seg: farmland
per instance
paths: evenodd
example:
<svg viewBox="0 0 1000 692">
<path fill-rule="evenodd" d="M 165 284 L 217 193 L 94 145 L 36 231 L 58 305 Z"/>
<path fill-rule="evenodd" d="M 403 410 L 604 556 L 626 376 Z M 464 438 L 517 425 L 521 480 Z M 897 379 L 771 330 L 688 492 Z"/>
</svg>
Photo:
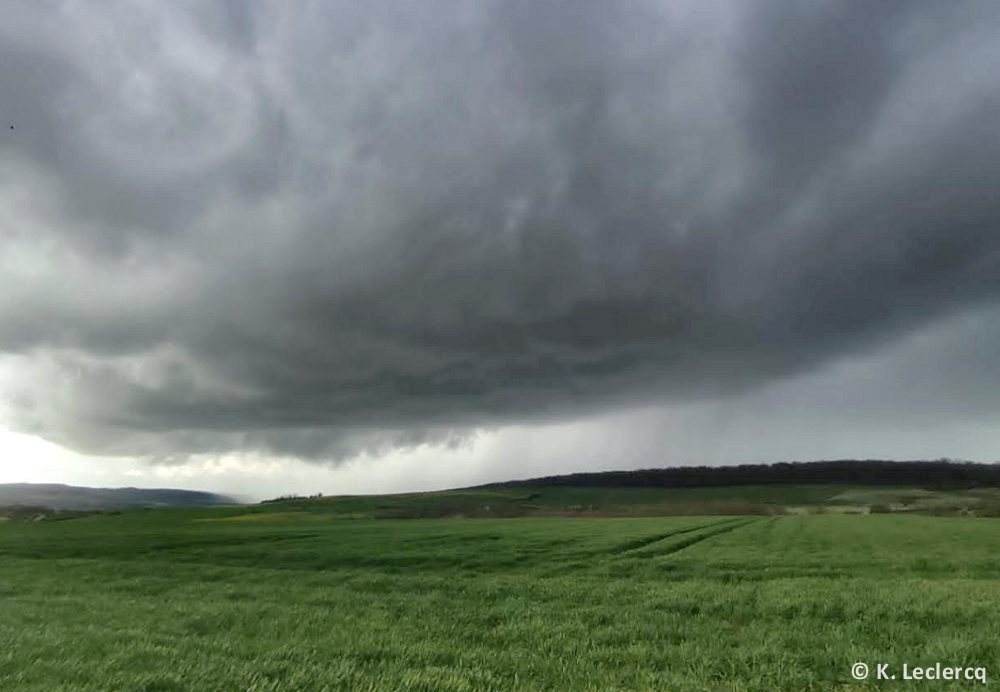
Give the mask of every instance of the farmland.
<svg viewBox="0 0 1000 692">
<path fill-rule="evenodd" d="M 135 510 L 66 520 L 0 523 L 0 689 L 28 692 L 362 690 L 719 690 L 962 689 L 980 682 L 903 681 L 902 664 L 984 667 L 991 687 L 1000 669 L 1000 523 L 995 519 L 908 514 L 739 516 L 372 519 L 358 498 L 197 509 Z M 855 661 L 872 665 L 871 677 L 861 683 L 850 676 Z M 900 680 L 877 682 L 874 663 L 887 663 Z"/>
</svg>

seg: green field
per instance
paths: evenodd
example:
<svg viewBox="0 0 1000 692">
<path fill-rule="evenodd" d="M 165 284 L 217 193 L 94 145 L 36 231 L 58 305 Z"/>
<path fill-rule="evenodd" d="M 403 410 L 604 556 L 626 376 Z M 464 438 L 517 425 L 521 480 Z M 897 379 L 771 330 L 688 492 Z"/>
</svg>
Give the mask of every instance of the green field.
<svg viewBox="0 0 1000 692">
<path fill-rule="evenodd" d="M 610 518 L 431 519 L 417 520 L 346 518 L 340 502 L 362 502 L 358 499 L 284 503 L 191 510 L 145 510 L 64 520 L 0 523 L 0 690 L 118 692 L 330 690 L 691 690 L 969 689 L 981 682 L 903 681 L 902 664 L 984 667 L 991 688 L 1000 672 L 1000 520 L 906 514 Z M 861 683 L 850 677 L 852 663 L 869 663 L 872 677 Z M 876 682 L 875 663 L 887 663 L 898 680 Z"/>
<path fill-rule="evenodd" d="M 373 496 L 346 496 L 323 498 L 301 498 L 239 509 L 240 513 L 253 512 L 269 513 L 275 510 L 333 514 L 346 518 L 519 517 L 556 516 L 631 516 L 760 515 L 812 513 L 920 512 L 953 515 L 1000 516 L 1000 488 L 945 489 L 924 487 L 864 486 L 841 484 L 769 484 L 687 488 L 636 487 L 499 486 L 437 492 Z"/>
</svg>

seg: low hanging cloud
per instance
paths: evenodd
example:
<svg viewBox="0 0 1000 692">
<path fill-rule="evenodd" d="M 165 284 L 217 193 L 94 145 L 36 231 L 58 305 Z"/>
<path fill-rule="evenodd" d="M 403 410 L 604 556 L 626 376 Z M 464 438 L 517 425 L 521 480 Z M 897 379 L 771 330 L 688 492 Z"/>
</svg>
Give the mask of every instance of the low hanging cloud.
<svg viewBox="0 0 1000 692">
<path fill-rule="evenodd" d="M 171 459 L 183 454 L 244 449 L 328 460 L 432 442 L 460 443 L 475 428 L 556 420 L 661 401 L 692 402 L 744 392 L 895 341 L 938 320 L 996 301 L 1000 292 L 1000 6 L 989 1 L 895 2 L 762 0 L 718 3 L 503 0 L 376 2 L 124 3 L 117 7 L 23 1 L 6 7 L 0 42 L 0 222 L 0 415 L 9 425 L 80 450 Z"/>
</svg>

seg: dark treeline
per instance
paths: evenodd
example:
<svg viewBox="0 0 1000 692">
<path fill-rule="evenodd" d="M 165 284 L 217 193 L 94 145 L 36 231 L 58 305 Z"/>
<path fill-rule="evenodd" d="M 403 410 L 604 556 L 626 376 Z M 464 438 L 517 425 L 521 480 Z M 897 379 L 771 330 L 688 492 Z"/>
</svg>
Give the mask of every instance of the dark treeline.
<svg viewBox="0 0 1000 692">
<path fill-rule="evenodd" d="M 482 487 L 525 486 L 646 487 L 684 487 L 750 485 L 835 483 L 858 485 L 912 485 L 937 488 L 966 488 L 980 486 L 1000 486 L 1000 464 L 984 464 L 946 460 L 926 461 L 891 461 L 868 459 L 743 465 L 723 467 L 684 467 L 569 474 L 491 484 Z"/>
</svg>

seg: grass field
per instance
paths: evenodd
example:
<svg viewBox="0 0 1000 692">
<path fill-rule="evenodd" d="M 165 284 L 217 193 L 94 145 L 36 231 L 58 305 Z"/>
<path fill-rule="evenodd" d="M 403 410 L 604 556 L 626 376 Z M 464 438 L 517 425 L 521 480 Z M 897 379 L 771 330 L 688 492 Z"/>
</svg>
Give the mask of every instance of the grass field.
<svg viewBox="0 0 1000 692">
<path fill-rule="evenodd" d="M 0 524 L 0 690 L 32 692 L 130 692 L 326 690 L 923 690 L 983 688 L 981 681 L 902 681 L 902 664 L 984 667 L 991 688 L 1000 668 L 1000 520 L 891 514 L 775 516 L 377 520 L 343 518 L 343 508 L 328 500 L 303 511 L 301 502 L 191 510 L 146 510 L 49 522 Z M 869 663 L 872 677 L 861 683 L 850 676 L 854 662 Z M 897 680 L 876 682 L 875 663 L 888 663 Z"/>
</svg>

